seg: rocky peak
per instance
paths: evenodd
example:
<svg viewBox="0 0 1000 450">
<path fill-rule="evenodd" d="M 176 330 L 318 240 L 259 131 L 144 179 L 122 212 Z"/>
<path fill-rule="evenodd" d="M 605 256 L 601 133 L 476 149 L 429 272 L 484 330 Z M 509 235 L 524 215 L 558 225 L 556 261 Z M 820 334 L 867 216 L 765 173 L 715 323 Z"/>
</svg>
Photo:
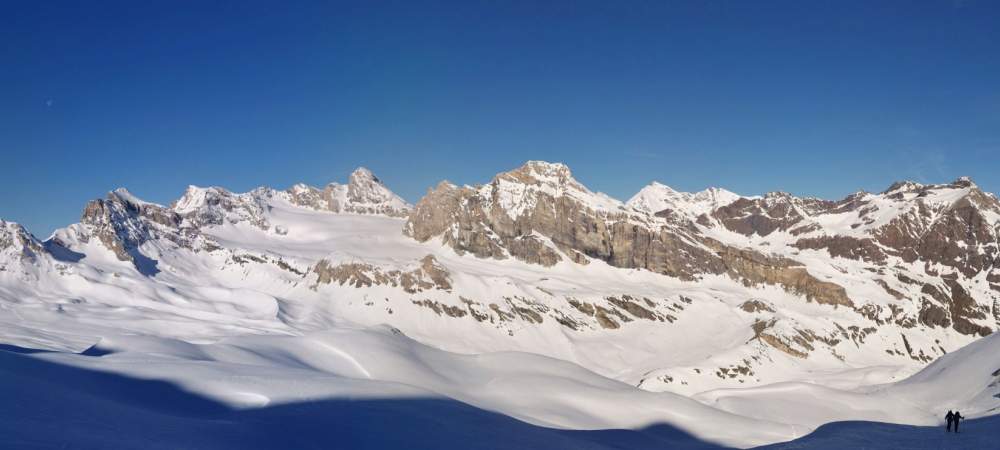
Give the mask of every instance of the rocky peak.
<svg viewBox="0 0 1000 450">
<path fill-rule="evenodd" d="M 364 167 L 358 167 L 349 175 L 349 184 L 353 185 L 362 186 L 373 184 L 382 184 L 381 180 L 377 177 L 368 169 Z"/>
<path fill-rule="evenodd" d="M 710 214 L 721 222 L 728 230 L 749 236 L 755 234 L 762 236 L 767 236 L 776 231 L 783 231 L 795 234 L 804 232 L 808 224 L 800 206 L 800 199 L 783 192 L 770 192 L 763 197 L 749 198 L 739 198 L 729 204 L 719 207 Z"/>
<path fill-rule="evenodd" d="M 139 271 L 145 274 L 155 274 L 155 269 L 148 265 L 149 260 L 139 250 L 140 245 L 174 231 L 181 225 L 182 220 L 181 215 L 166 207 L 140 200 L 126 190 L 121 188 L 108 193 L 105 198 L 90 201 L 85 208 L 81 218 L 79 239 L 84 243 L 95 237 L 121 261 L 132 262 Z"/>
<path fill-rule="evenodd" d="M 961 176 L 949 185 L 958 188 L 979 188 L 970 177 L 966 176 Z"/>
<path fill-rule="evenodd" d="M 911 181 L 904 180 L 902 181 L 897 181 L 891 184 L 882 194 L 887 195 L 899 193 L 911 192 L 920 190 L 924 188 L 925 185 Z"/>
<path fill-rule="evenodd" d="M 0 270 L 5 266 L 9 258 L 14 257 L 22 261 L 34 261 L 38 254 L 44 252 L 43 245 L 20 224 L 0 219 Z"/>
<path fill-rule="evenodd" d="M 172 204 L 172 209 L 181 214 L 186 214 L 194 212 L 209 205 L 220 203 L 222 198 L 227 197 L 233 194 L 221 187 L 201 187 L 193 185 L 189 185 L 182 196 Z"/>
<path fill-rule="evenodd" d="M 773 192 L 768 192 L 763 196 L 763 200 L 769 204 L 772 204 L 788 202 L 793 202 L 795 198 L 794 196 L 787 192 L 781 191 L 771 191 Z"/>
<path fill-rule="evenodd" d="M 143 218 L 161 225 L 175 227 L 180 224 L 180 216 L 164 206 L 144 201 L 135 196 L 122 187 L 109 192 L 103 199 L 96 199 L 88 202 L 80 219 L 83 224 L 99 227 L 107 226 L 125 222 L 139 218 Z"/>
<path fill-rule="evenodd" d="M 143 201 L 123 187 L 119 187 L 108 194 L 109 198 L 113 196 L 120 202 L 136 210 L 140 209 L 144 206 L 150 206 L 161 207 L 163 206 Z"/>
<path fill-rule="evenodd" d="M 382 181 L 369 170 L 364 167 L 360 167 L 351 173 L 348 184 L 330 183 L 322 189 L 298 183 L 284 193 L 288 201 L 296 205 L 320 211 L 328 211 L 338 213 L 367 214 L 384 215 L 394 217 L 406 217 L 412 208 L 408 203 L 385 186 Z"/>
<path fill-rule="evenodd" d="M 529 186 L 557 196 L 569 192 L 578 192 L 593 195 L 588 189 L 574 178 L 569 167 L 562 163 L 552 163 L 541 161 L 529 161 L 515 169 L 495 175 L 492 184 L 510 183 Z"/>
<path fill-rule="evenodd" d="M 188 225 L 197 228 L 204 226 L 221 225 L 228 223 L 234 224 L 245 222 L 261 229 L 266 230 L 270 228 L 265 212 L 269 209 L 268 200 L 274 195 L 274 191 L 268 188 L 258 188 L 248 193 L 236 194 L 220 187 L 211 187 L 205 188 L 194 186 L 189 186 L 182 197 L 174 202 L 171 209 L 185 219 Z"/>
<path fill-rule="evenodd" d="M 529 161 L 519 168 L 496 175 L 490 183 L 479 187 L 478 192 L 488 209 L 495 209 L 506 214 L 512 220 L 516 220 L 521 214 L 535 209 L 539 201 L 546 202 L 561 199 L 572 202 L 583 208 L 602 213 L 619 213 L 624 211 L 624 205 L 619 201 L 599 192 L 593 192 L 574 178 L 569 168 L 564 164 L 539 161 Z"/>
<path fill-rule="evenodd" d="M 931 207 L 948 207 L 964 197 L 969 196 L 979 197 L 981 196 L 990 197 L 990 195 L 983 193 L 971 178 L 962 176 L 948 184 L 922 184 L 909 181 L 896 182 L 880 195 L 887 199 L 902 202 L 919 201 Z"/>
<path fill-rule="evenodd" d="M 497 175 L 490 184 L 475 188 L 441 184 L 418 202 L 403 231 L 421 242 L 437 237 L 460 254 L 468 252 L 478 257 L 501 259 L 512 257 L 525 262 L 550 266 L 567 259 L 577 264 L 588 264 L 592 259 L 601 260 L 614 267 L 639 268 L 688 280 L 696 279 L 705 274 L 727 274 L 747 284 L 774 284 L 824 304 L 852 305 L 842 287 L 818 280 L 792 261 L 769 257 L 751 250 L 738 250 L 698 234 L 692 227 L 660 222 L 652 223 L 651 216 L 627 214 L 610 214 L 605 210 L 591 207 L 587 197 L 595 195 L 574 180 L 564 165 L 530 162 L 521 168 Z M 662 185 L 654 184 L 635 203 L 651 209 L 657 208 L 652 202 L 680 194 Z M 740 199 L 734 205 L 743 200 L 748 208 L 755 208 L 754 200 Z M 711 192 L 705 197 L 718 197 L 719 192 Z M 733 212 L 743 213 L 738 205 Z"/>
<path fill-rule="evenodd" d="M 542 161 L 528 161 L 519 168 L 497 175 L 497 178 L 501 178 L 531 184 L 543 184 L 554 187 L 568 185 L 582 186 L 573 178 L 572 173 L 568 166 L 562 163 L 553 163 Z"/>
<path fill-rule="evenodd" d="M 702 191 L 693 194 L 692 197 L 695 201 L 709 203 L 713 208 L 726 205 L 742 197 L 740 195 L 722 188 L 714 187 L 710 187 Z"/>
<path fill-rule="evenodd" d="M 350 175 L 347 187 L 347 199 L 353 207 L 363 209 L 367 207 L 385 210 L 395 210 L 399 212 L 410 210 L 410 205 L 386 187 L 379 178 L 366 168 L 360 167 Z"/>
</svg>

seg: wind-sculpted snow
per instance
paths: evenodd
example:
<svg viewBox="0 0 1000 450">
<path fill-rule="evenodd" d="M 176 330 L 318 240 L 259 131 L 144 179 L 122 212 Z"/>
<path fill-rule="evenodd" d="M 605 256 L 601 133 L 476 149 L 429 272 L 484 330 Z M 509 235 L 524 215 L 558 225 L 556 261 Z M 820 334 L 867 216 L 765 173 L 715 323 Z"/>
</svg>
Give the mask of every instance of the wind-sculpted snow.
<svg viewBox="0 0 1000 450">
<path fill-rule="evenodd" d="M 815 427 L 831 421 L 860 420 L 935 426 L 941 408 L 961 408 L 969 418 L 987 417 L 995 411 L 974 409 L 975 402 L 1000 393 L 992 367 L 1000 365 L 1000 352 L 993 336 L 950 355 L 910 378 L 894 384 L 844 390 L 802 384 L 708 393 L 692 399 L 670 393 L 652 393 L 600 376 L 574 364 L 537 355 L 514 352 L 468 355 L 446 352 L 416 342 L 395 329 L 384 326 L 367 329 L 337 327 L 303 336 L 241 336 L 201 345 L 170 339 L 121 335 L 103 329 L 106 337 L 79 354 L 11 345 L 0 347 L 0 384 L 7 400 L 0 408 L 5 442 L 20 446 L 94 448 L 162 447 L 271 448 L 279 444 L 310 447 L 383 445 L 414 448 L 547 448 L 556 445 L 578 448 L 707 448 L 717 445 L 744 447 L 803 438 L 803 443 L 863 442 L 870 448 L 894 448 L 921 432 L 918 428 L 858 423 L 821 428 L 815 435 L 808 434 Z M 48 347 L 70 347 L 80 329 L 72 327 L 52 335 Z M 974 421 L 964 432 L 977 434 L 959 443 L 989 442 L 997 436 Z M 405 426 L 430 415 L 437 426 Z M 955 381 L 961 381 L 967 395 L 953 396 Z M 253 441 L 245 441 L 240 434 L 260 435 Z M 479 437 L 470 441 L 454 441 L 458 436 Z M 949 443 L 931 434 L 939 446 Z M 849 435 L 842 431 L 846 425 L 855 427 Z"/>
<path fill-rule="evenodd" d="M 793 439 L 832 421 L 862 420 L 933 426 L 944 408 L 962 408 L 969 416 L 993 414 L 996 398 L 992 350 L 978 340 L 979 357 L 963 357 L 956 351 L 999 328 L 1000 282 L 996 249 L 1000 212 L 996 199 L 965 179 L 939 186 L 898 183 L 882 194 L 859 193 L 838 201 L 799 198 L 780 192 L 752 198 L 714 189 L 688 195 L 654 183 L 625 204 L 584 187 L 563 164 L 531 162 L 477 187 L 442 183 L 412 209 L 366 169 L 355 170 L 347 185 L 333 183 L 321 189 L 299 184 L 285 191 L 263 187 L 244 193 L 192 187 L 168 207 L 143 201 L 122 188 L 88 204 L 80 220 L 41 242 L 17 224 L 2 223 L 0 241 L 0 344 L 62 352 L 25 356 L 90 370 L 112 370 L 129 377 L 166 379 L 225 409 L 265 409 L 365 396 L 378 399 L 429 398 L 446 401 L 443 411 L 485 411 L 561 442 L 584 442 L 536 429 L 684 429 L 687 444 L 748 446 Z M 940 357 L 928 370 L 984 374 L 988 379 L 922 375 L 892 386 Z M 396 414 L 411 407 L 379 403 L 378 411 Z M 951 379 L 972 390 L 945 389 Z M 62 354 L 88 348 L 90 357 Z"/>
<path fill-rule="evenodd" d="M 343 369 L 335 363 L 313 368 L 290 368 L 282 362 L 273 368 L 267 357 L 287 358 L 280 348 L 259 349 L 248 357 L 239 357 L 240 348 L 217 349 L 212 356 L 228 352 L 242 362 L 232 363 L 215 360 L 205 353 L 168 342 L 144 345 L 167 353 L 147 356 L 123 351 L 112 354 L 88 352 L 84 355 L 57 354 L 21 347 L 0 347 L 0 413 L 4 448 L 232 448 L 237 449 L 303 448 L 538 449 L 557 447 L 590 449 L 635 448 L 720 448 L 667 424 L 659 424 L 639 430 L 577 430 L 543 427 L 470 405 L 414 386 L 335 375 Z M 229 377 L 228 386 L 247 390 L 234 392 L 220 387 L 223 383 L 185 383 L 189 378 L 179 374 L 191 370 L 198 376 Z M 298 388 L 297 401 L 275 401 L 254 391 L 291 392 Z M 134 371 L 144 361 L 157 371 L 158 380 L 120 373 Z M 315 361 L 327 348 L 309 348 Z M 94 370 L 90 366 L 114 366 L 116 371 Z"/>
</svg>

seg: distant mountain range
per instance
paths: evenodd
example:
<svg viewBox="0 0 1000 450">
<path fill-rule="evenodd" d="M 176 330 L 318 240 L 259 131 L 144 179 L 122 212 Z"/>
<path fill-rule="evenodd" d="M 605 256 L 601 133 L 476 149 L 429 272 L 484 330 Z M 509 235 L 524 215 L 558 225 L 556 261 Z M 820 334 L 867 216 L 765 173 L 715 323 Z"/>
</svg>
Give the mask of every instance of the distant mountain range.
<svg viewBox="0 0 1000 450">
<path fill-rule="evenodd" d="M 686 194 L 654 181 L 626 202 L 587 189 L 564 164 L 531 161 L 477 186 L 459 186 L 442 181 L 414 206 L 406 203 L 369 171 L 360 167 L 347 182 L 320 188 L 298 184 L 284 191 L 262 187 L 240 195 L 217 187 L 191 187 L 169 207 L 143 201 L 121 188 L 88 203 L 80 219 L 42 242 L 16 223 L 0 222 L 0 301 L 29 321 L 71 320 L 80 323 L 112 323 L 124 330 L 198 341 L 234 334 L 303 333 L 336 323 L 387 324 L 424 343 L 456 352 L 526 351 L 563 359 L 647 390 L 691 394 L 718 387 L 745 387 L 856 367 L 883 367 L 868 376 L 887 381 L 912 373 L 928 362 L 1000 328 L 1000 200 L 965 177 L 946 184 L 894 183 L 882 193 L 858 192 L 838 201 L 802 198 L 779 192 L 749 198 L 717 188 Z"/>
</svg>

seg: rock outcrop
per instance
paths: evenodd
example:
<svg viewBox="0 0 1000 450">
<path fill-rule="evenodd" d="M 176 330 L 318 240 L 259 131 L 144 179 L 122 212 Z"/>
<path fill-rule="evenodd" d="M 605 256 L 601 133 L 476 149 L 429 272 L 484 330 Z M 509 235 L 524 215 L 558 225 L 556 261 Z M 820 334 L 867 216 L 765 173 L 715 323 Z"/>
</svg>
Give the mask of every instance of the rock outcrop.
<svg viewBox="0 0 1000 450">
<path fill-rule="evenodd" d="M 479 257 L 501 259 L 511 256 L 525 262 L 551 266 L 568 256 L 570 261 L 579 262 L 589 258 L 602 260 L 615 267 L 644 269 L 686 280 L 693 280 L 704 274 L 729 274 L 753 284 L 762 283 L 782 286 L 817 302 L 850 306 L 852 302 L 832 283 L 818 281 L 794 261 L 772 258 L 752 250 L 731 248 L 715 240 L 700 235 L 692 222 L 683 220 L 672 223 L 648 214 L 651 210 L 660 209 L 648 193 L 631 203 L 640 204 L 645 210 L 637 210 L 590 191 L 574 179 L 566 165 L 538 162 L 530 162 L 515 170 L 497 175 L 489 184 L 475 188 L 442 182 L 417 204 L 404 229 L 407 234 L 422 242 L 441 235 L 443 242 L 461 253 L 467 252 Z M 714 191 L 707 202 L 727 203 L 724 195 Z M 673 204 L 691 198 L 678 195 Z M 741 204 L 737 200 L 723 209 Z"/>
<path fill-rule="evenodd" d="M 40 255 L 46 252 L 44 245 L 19 224 L 0 219 L 0 272 L 15 270 L 15 265 L 20 268 L 22 264 L 29 264 L 35 262 Z"/>
<path fill-rule="evenodd" d="M 96 239 L 120 260 L 130 262 L 141 272 L 147 274 L 155 274 L 155 262 L 142 253 L 139 248 L 145 243 L 159 238 L 190 248 L 190 238 L 181 230 L 182 216 L 169 208 L 140 200 L 124 189 L 117 189 L 102 199 L 93 200 L 87 204 L 81 217 L 81 228 L 77 234 L 79 239 L 84 242 Z"/>
<path fill-rule="evenodd" d="M 980 334 L 993 330 L 989 320 L 991 299 L 966 301 L 960 290 L 949 288 L 946 301 L 908 292 L 905 271 L 896 267 L 902 285 L 877 276 L 900 264 L 919 263 L 926 267 L 924 275 L 939 276 L 932 266 L 955 270 L 951 277 L 970 279 L 999 266 L 1000 202 L 966 178 L 944 185 L 897 183 L 881 194 L 856 193 L 838 201 L 796 197 L 786 193 L 771 193 L 761 197 L 743 197 L 715 188 L 695 194 L 681 193 L 654 182 L 624 204 L 589 190 L 575 179 L 566 165 L 532 161 L 517 169 L 497 175 L 488 185 L 458 186 L 442 181 L 415 206 L 403 232 L 421 242 L 437 238 L 460 254 L 468 253 L 481 258 L 514 259 L 547 267 L 564 262 L 584 264 L 597 259 L 615 267 L 644 269 L 685 280 L 696 280 L 706 275 L 726 275 L 748 286 L 773 285 L 817 303 L 859 309 L 859 305 L 835 279 L 820 280 L 796 256 L 799 251 L 826 252 L 829 258 L 859 261 L 872 273 L 871 282 L 896 301 L 914 301 L 916 312 L 907 317 L 903 307 L 891 310 L 896 323 L 950 326 L 963 333 Z M 744 240 L 729 237 L 726 232 L 748 237 Z"/>
<path fill-rule="evenodd" d="M 419 266 L 410 270 L 387 269 L 368 263 L 352 262 L 335 264 L 325 259 L 318 262 L 312 270 L 317 276 L 314 288 L 322 284 L 329 284 L 334 283 L 342 286 L 346 285 L 358 288 L 364 287 L 383 286 L 397 287 L 410 294 L 432 289 L 450 291 L 452 287 L 449 272 L 431 255 L 427 255 L 419 261 Z"/>
<path fill-rule="evenodd" d="M 321 189 L 303 184 L 298 184 L 285 191 L 291 203 L 317 210 L 342 213 L 383 215 L 393 217 L 406 217 L 413 207 L 386 187 L 372 172 L 365 168 L 358 168 L 350 175 L 348 184 L 331 183 Z"/>
</svg>

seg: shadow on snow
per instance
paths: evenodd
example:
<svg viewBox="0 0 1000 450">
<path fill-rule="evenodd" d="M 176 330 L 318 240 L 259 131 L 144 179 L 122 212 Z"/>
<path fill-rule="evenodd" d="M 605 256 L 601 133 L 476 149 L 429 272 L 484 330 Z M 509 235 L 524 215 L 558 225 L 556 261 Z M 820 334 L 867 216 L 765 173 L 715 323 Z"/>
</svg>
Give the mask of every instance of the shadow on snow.
<svg viewBox="0 0 1000 450">
<path fill-rule="evenodd" d="M 334 399 L 237 410 L 164 381 L 146 380 L 59 364 L 37 356 L 48 352 L 5 345 L 0 351 L 0 448 L 222 448 L 371 449 L 394 448 L 421 449 L 562 449 L 721 448 L 666 424 L 638 430 L 602 430 L 590 431 L 560 430 L 533 425 L 449 399 Z"/>
<path fill-rule="evenodd" d="M 240 410 L 189 392 L 169 382 L 140 379 L 53 363 L 43 356 L 53 352 L 0 344 L 0 448 L 223 448 L 372 449 L 395 448 L 420 449 L 645 449 L 703 449 L 722 448 L 694 437 L 684 431 L 665 424 L 638 430 L 561 430 L 532 425 L 504 415 L 483 410 L 454 400 L 433 398 L 415 399 L 333 399 Z M 944 427 L 928 427 L 857 421 L 829 423 L 800 439 L 759 448 L 778 449 L 906 448 L 910 449 L 995 448 L 1000 444 L 1000 416 L 962 421 L 962 434 L 945 433 Z M 108 353 L 96 349 L 82 354 L 96 358 Z"/>
<path fill-rule="evenodd" d="M 791 441 L 757 448 L 770 450 L 787 449 L 975 449 L 1000 448 L 1000 416 L 991 416 L 985 418 L 962 420 L 959 434 L 946 432 L 945 426 L 921 426 L 859 421 L 849 421 L 829 423 L 821 426 L 807 436 Z"/>
</svg>

